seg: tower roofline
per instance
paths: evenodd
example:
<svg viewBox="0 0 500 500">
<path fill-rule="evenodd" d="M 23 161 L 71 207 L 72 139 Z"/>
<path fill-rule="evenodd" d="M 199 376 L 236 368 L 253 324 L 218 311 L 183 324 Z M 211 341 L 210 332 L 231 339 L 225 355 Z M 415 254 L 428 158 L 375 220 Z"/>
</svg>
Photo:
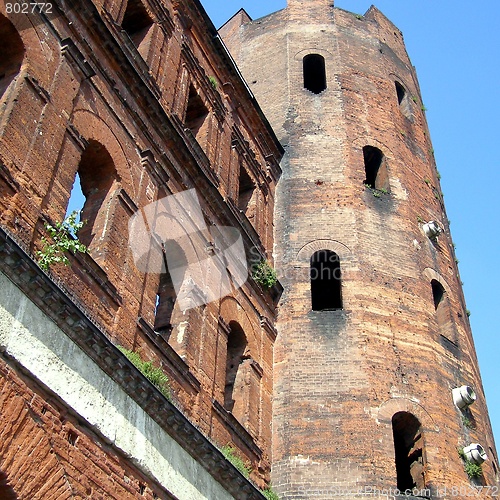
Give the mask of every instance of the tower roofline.
<svg viewBox="0 0 500 500">
<path fill-rule="evenodd" d="M 225 22 L 219 28 L 219 30 L 223 28 L 230 23 L 231 23 L 238 17 L 240 17 L 239 25 L 241 26 L 242 25 L 253 21 L 252 17 L 250 16 L 244 8 L 241 8 Z"/>
<path fill-rule="evenodd" d="M 383 20 L 384 23 L 386 23 L 395 29 L 396 29 L 402 34 L 398 26 L 397 26 L 379 9 L 373 4 L 369 8 L 364 15 L 367 19 L 372 19 L 380 24 L 380 20 Z"/>
</svg>

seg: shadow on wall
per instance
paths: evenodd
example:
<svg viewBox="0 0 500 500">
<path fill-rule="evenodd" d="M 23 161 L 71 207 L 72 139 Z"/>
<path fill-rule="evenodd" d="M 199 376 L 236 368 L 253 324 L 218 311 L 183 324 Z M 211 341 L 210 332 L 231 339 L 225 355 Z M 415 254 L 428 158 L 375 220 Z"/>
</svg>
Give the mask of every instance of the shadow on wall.
<svg viewBox="0 0 500 500">
<path fill-rule="evenodd" d="M 18 498 L 13 488 L 8 484 L 8 480 L 7 476 L 4 472 L 0 470 L 0 500 L 17 500 Z"/>
</svg>

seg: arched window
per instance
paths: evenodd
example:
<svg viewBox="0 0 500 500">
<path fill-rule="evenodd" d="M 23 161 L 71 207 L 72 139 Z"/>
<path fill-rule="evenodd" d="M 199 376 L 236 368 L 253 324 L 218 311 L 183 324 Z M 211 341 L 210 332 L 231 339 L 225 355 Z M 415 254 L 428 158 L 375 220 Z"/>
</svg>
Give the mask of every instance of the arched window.
<svg viewBox="0 0 500 500">
<path fill-rule="evenodd" d="M 122 23 L 122 28 L 128 35 L 138 50 L 142 57 L 146 60 L 151 42 L 154 24 L 147 10 L 140 0 L 128 0 L 126 9 Z"/>
<path fill-rule="evenodd" d="M 335 252 L 328 250 L 321 250 L 314 253 L 310 260 L 311 298 L 313 311 L 319 311 L 337 309 L 342 309 L 341 276 L 340 260 L 338 256 Z"/>
<path fill-rule="evenodd" d="M 245 390 L 246 386 L 245 381 L 245 367 L 251 360 L 247 352 L 247 339 L 240 325 L 234 321 L 230 321 L 229 326 L 230 330 L 228 336 L 226 366 L 226 376 L 224 396 L 224 406 L 226 410 L 232 412 L 237 419 L 241 419 L 244 415 L 245 411 Z"/>
<path fill-rule="evenodd" d="M 397 98 L 401 113 L 408 118 L 411 118 L 411 108 L 407 92 L 401 83 L 395 80 L 395 85 Z"/>
<path fill-rule="evenodd" d="M 19 73 L 25 53 L 25 49 L 21 38 L 12 23 L 4 16 L 0 15 L 0 44 L 2 47 L 2 55 L 0 58 L 0 100 L 12 82 Z"/>
<path fill-rule="evenodd" d="M 389 180 L 385 157 L 382 152 L 378 148 L 371 146 L 365 146 L 363 149 L 363 153 L 366 178 L 364 182 L 365 185 L 373 189 L 389 191 Z"/>
<path fill-rule="evenodd" d="M 327 88 L 326 78 L 325 61 L 322 55 L 316 54 L 308 54 L 303 59 L 303 72 L 304 88 L 317 95 Z"/>
<path fill-rule="evenodd" d="M 392 419 L 392 424 L 395 453 L 395 461 L 397 477 L 397 488 L 402 491 L 409 490 L 414 488 L 421 489 L 425 488 L 424 477 L 424 447 L 421 424 L 415 416 L 407 412 L 397 412 Z"/>
<path fill-rule="evenodd" d="M 106 225 L 107 211 L 105 207 L 105 201 L 117 176 L 113 161 L 106 148 L 96 141 L 90 140 L 81 157 L 73 189 L 69 200 L 68 207 L 81 207 L 80 219 L 87 222 L 78 233 L 78 237 L 83 244 L 89 246 L 97 234 L 102 235 Z M 84 199 L 76 199 L 83 194 Z"/>
</svg>

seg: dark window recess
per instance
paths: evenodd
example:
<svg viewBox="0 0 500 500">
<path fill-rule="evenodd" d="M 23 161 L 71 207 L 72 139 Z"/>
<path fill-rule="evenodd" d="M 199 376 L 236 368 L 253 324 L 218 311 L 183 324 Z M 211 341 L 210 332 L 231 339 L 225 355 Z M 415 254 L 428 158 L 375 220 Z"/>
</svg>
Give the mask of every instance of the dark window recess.
<svg viewBox="0 0 500 500">
<path fill-rule="evenodd" d="M 402 491 L 415 488 L 421 489 L 425 488 L 424 475 L 423 448 L 423 439 L 420 422 L 415 416 L 407 412 L 398 412 L 393 416 L 392 421 L 393 434 L 395 451 L 395 461 L 397 476 L 397 488 Z"/>
<path fill-rule="evenodd" d="M 178 243 L 172 240 L 169 240 L 162 245 L 162 252 L 164 261 L 165 271 L 161 274 L 156 299 L 154 330 L 161 333 L 168 332 L 172 329 L 174 308 L 176 300 L 176 294 L 174 285 L 174 281 L 180 285 L 183 281 L 184 277 L 184 272 L 187 266 L 187 261 L 184 252 Z"/>
<path fill-rule="evenodd" d="M 310 260 L 311 298 L 313 311 L 318 311 L 338 309 L 343 309 L 341 287 L 341 270 L 339 257 L 335 252 L 328 250 L 321 250 L 314 253 Z"/>
<path fill-rule="evenodd" d="M 409 99 L 406 91 L 402 84 L 395 80 L 395 85 L 398 102 L 402 114 L 408 118 L 411 118 L 411 108 Z"/>
<path fill-rule="evenodd" d="M 71 430 L 69 430 L 67 434 L 67 439 L 69 443 L 73 446 L 75 446 L 78 438 L 78 434 L 75 432 Z"/>
<path fill-rule="evenodd" d="M 23 42 L 17 31 L 10 21 L 5 17 L 0 14 L 0 40 L 2 48 L 2 55 L 0 59 L 0 98 L 2 97 L 9 86 L 19 73 L 25 53 Z"/>
<path fill-rule="evenodd" d="M 327 88 L 326 78 L 325 61 L 321 55 L 317 54 L 309 54 L 303 58 L 303 70 L 304 88 L 315 94 L 319 94 Z"/>
<path fill-rule="evenodd" d="M 0 470 L 0 484 L 1 500 L 17 500 L 19 498 L 14 490 L 9 483 L 9 479 L 6 473 Z"/>
<path fill-rule="evenodd" d="M 189 91 L 188 102 L 186 110 L 185 122 L 185 126 L 190 129 L 200 146 L 205 147 L 207 141 L 208 129 L 208 120 L 209 112 L 203 101 L 191 84 Z"/>
<path fill-rule="evenodd" d="M 395 84 L 397 94 L 398 102 L 401 105 L 403 102 L 406 95 L 406 92 L 404 88 L 400 83 L 396 81 Z"/>
<path fill-rule="evenodd" d="M 434 305 L 436 314 L 436 318 L 439 328 L 440 334 L 455 345 L 457 345 L 457 336 L 452 314 L 451 304 L 447 293 L 441 283 L 436 280 L 432 280 L 431 285 Z"/>
<path fill-rule="evenodd" d="M 242 328 L 237 322 L 233 321 L 229 323 L 230 331 L 228 336 L 226 366 L 226 376 L 224 398 L 224 406 L 226 410 L 232 412 L 236 418 L 242 417 L 242 402 L 245 383 L 244 376 L 244 364 L 245 360 L 250 358 L 247 355 L 247 340 Z"/>
<path fill-rule="evenodd" d="M 122 29 L 126 32 L 137 48 L 143 58 L 145 59 L 149 50 L 150 41 L 151 41 L 152 30 L 154 23 L 147 10 L 140 0 L 128 0 L 126 9 L 122 24 Z"/>
<path fill-rule="evenodd" d="M 250 219 L 254 218 L 256 211 L 256 187 L 253 181 L 244 166 L 240 165 L 239 179 L 238 208 Z"/>
<path fill-rule="evenodd" d="M 432 280 L 431 283 L 434 305 L 436 312 L 439 308 L 442 303 L 445 296 L 445 291 L 442 285 L 436 280 Z"/>
<path fill-rule="evenodd" d="M 86 222 L 78 234 L 79 240 L 84 244 L 89 246 L 96 234 L 100 234 L 104 231 L 107 213 L 103 208 L 104 203 L 116 178 L 116 170 L 112 159 L 105 147 L 92 139 L 82 154 L 75 181 L 69 200 L 68 207 L 74 208 L 81 207 L 80 219 Z M 85 200 L 82 207 L 81 194 Z"/>
<path fill-rule="evenodd" d="M 366 178 L 364 182 L 365 185 L 373 189 L 389 191 L 389 180 L 385 157 L 381 151 L 377 148 L 372 146 L 365 146 L 363 149 L 363 154 Z"/>
</svg>

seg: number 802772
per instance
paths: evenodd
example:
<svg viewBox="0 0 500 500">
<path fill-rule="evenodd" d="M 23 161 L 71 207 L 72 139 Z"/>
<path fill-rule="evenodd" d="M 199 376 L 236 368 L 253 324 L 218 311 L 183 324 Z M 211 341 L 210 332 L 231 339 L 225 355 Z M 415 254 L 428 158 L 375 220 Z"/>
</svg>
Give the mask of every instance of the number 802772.
<svg viewBox="0 0 500 500">
<path fill-rule="evenodd" d="M 13 3 L 6 3 L 5 5 L 7 14 L 31 14 L 36 12 L 40 12 L 46 14 L 52 14 L 53 5 L 49 2 L 45 3 L 41 2 L 15 2 Z"/>
</svg>

